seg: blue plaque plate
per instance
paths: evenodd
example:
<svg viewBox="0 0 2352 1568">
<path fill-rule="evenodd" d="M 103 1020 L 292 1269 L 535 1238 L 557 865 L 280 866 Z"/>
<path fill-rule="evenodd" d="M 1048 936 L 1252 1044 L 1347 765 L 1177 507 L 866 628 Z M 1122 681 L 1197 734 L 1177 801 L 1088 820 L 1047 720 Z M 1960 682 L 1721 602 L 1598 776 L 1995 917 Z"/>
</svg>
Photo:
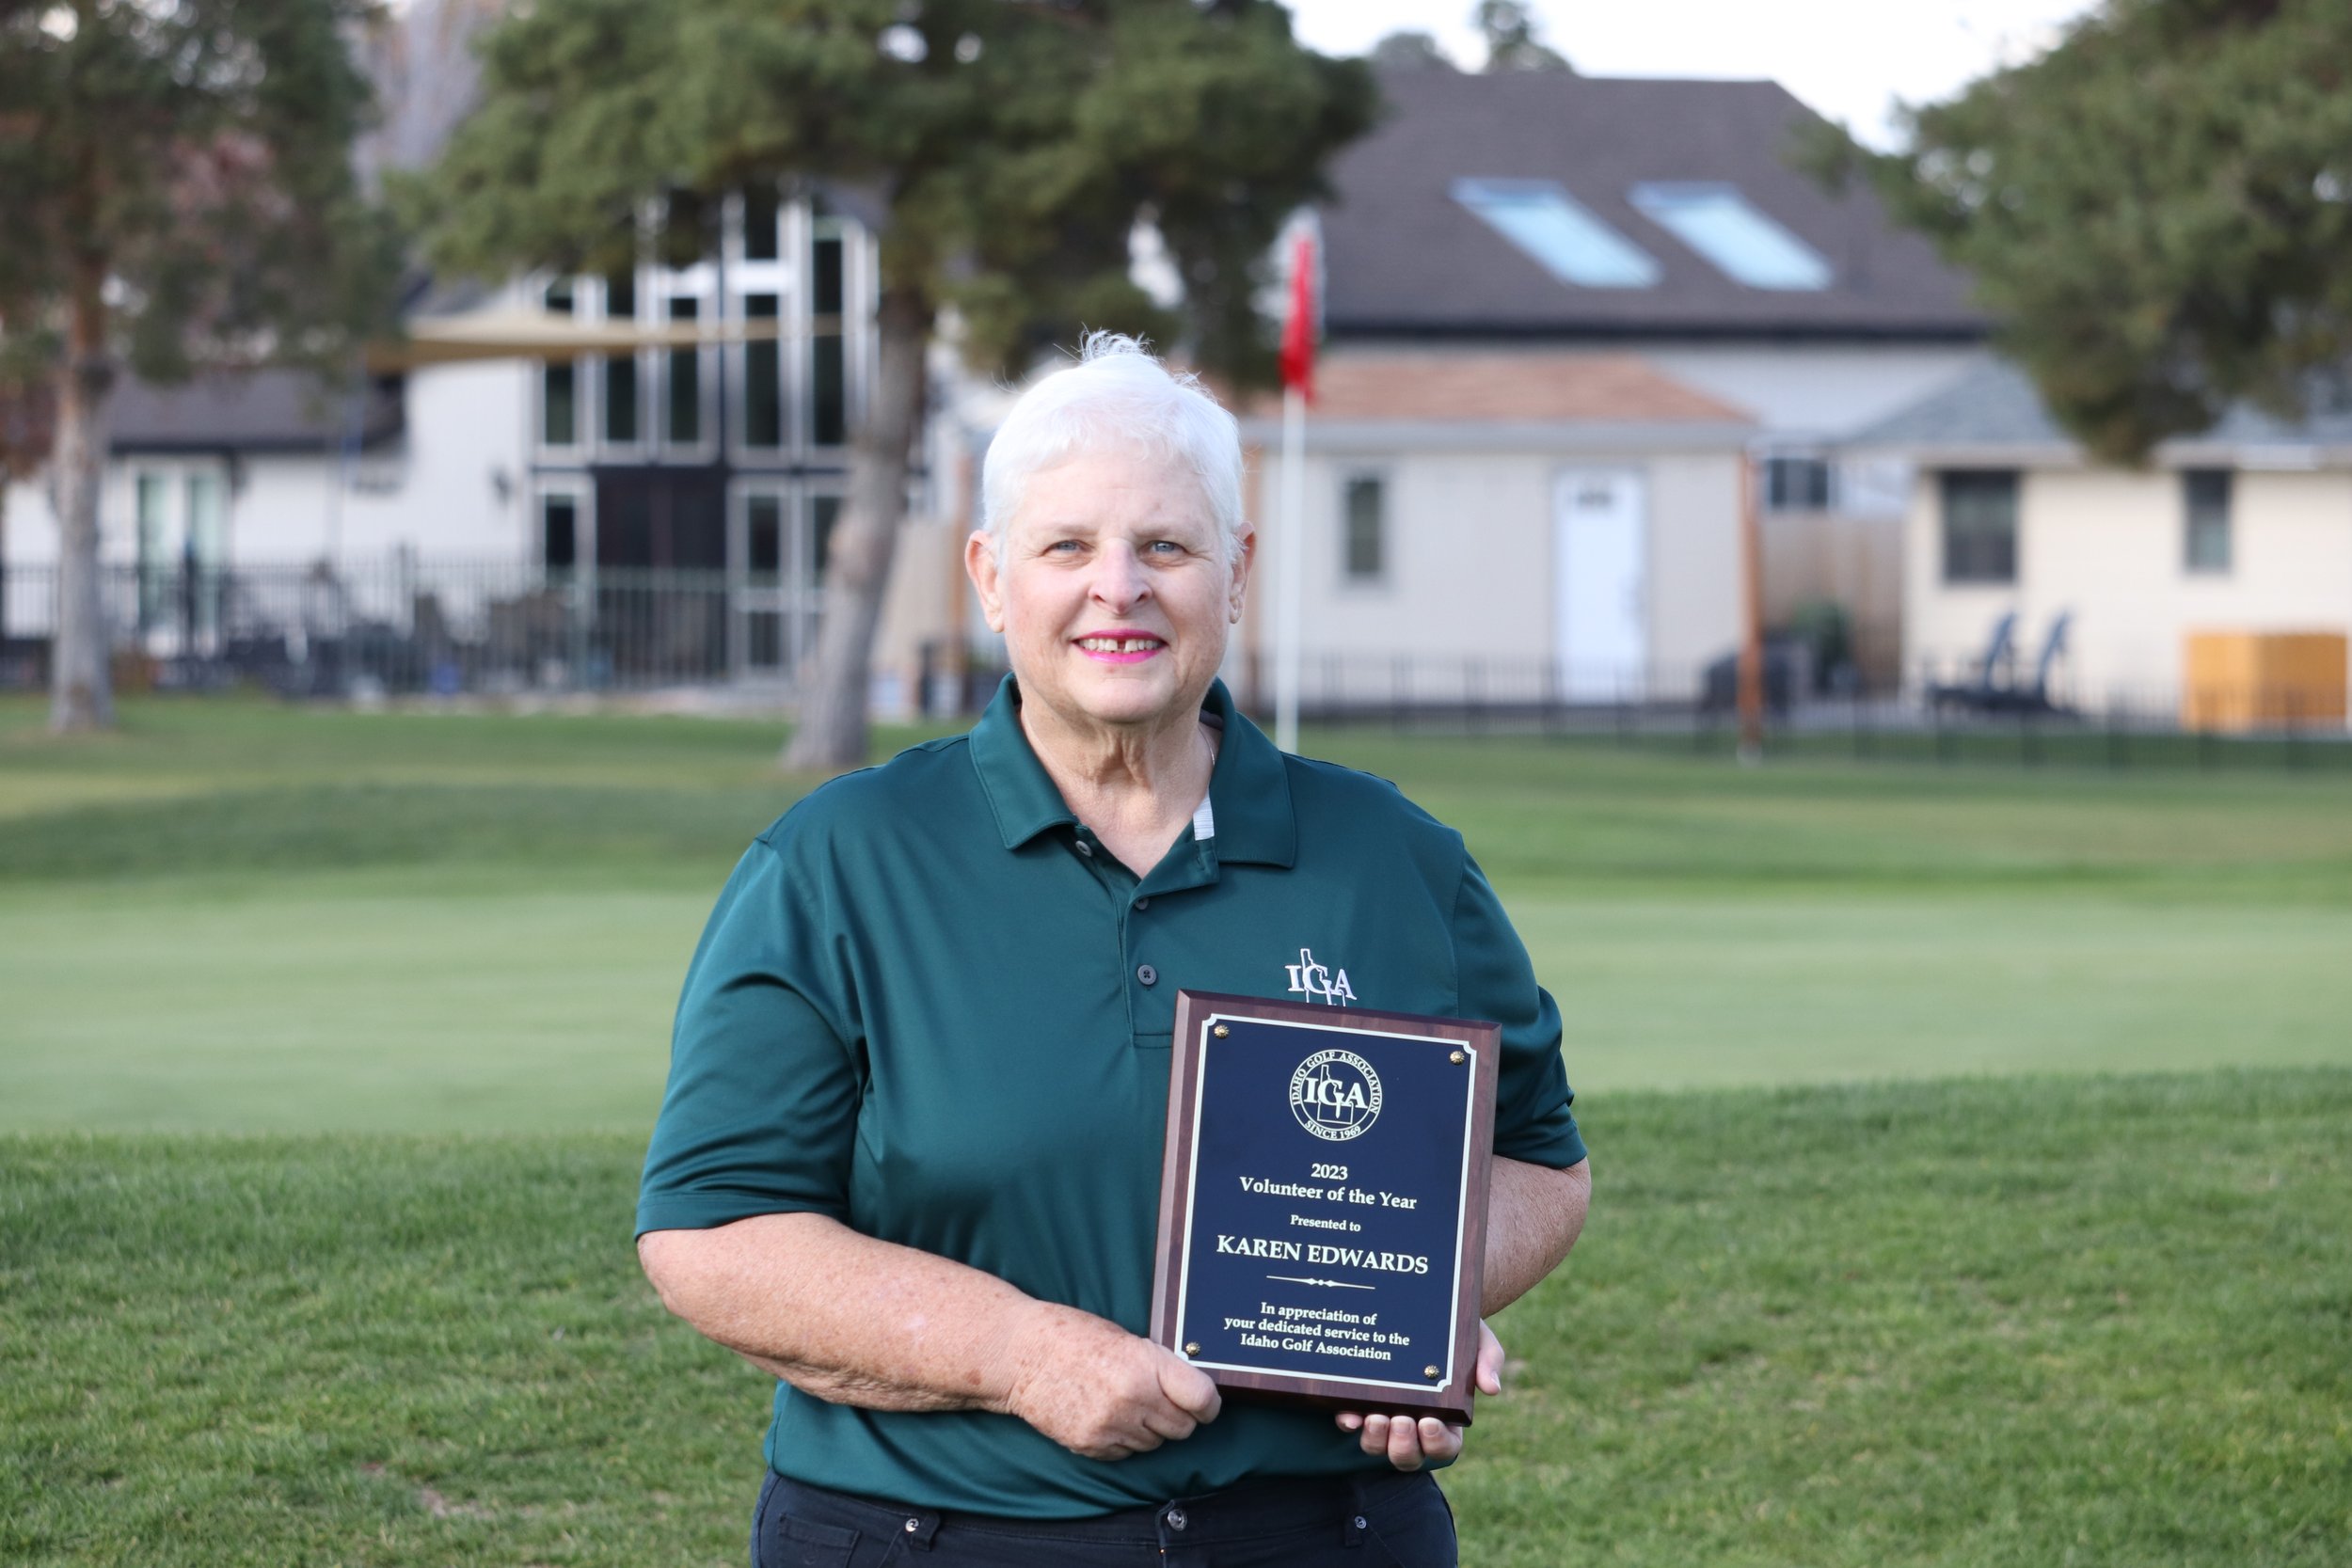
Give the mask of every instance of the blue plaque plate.
<svg viewBox="0 0 2352 1568">
<path fill-rule="evenodd" d="M 1179 993 L 1153 1303 L 1153 1337 L 1237 1393 L 1337 1408 L 1435 1413 L 1466 1423 L 1471 1416 L 1499 1031 L 1494 1024 L 1185 991 Z"/>
</svg>

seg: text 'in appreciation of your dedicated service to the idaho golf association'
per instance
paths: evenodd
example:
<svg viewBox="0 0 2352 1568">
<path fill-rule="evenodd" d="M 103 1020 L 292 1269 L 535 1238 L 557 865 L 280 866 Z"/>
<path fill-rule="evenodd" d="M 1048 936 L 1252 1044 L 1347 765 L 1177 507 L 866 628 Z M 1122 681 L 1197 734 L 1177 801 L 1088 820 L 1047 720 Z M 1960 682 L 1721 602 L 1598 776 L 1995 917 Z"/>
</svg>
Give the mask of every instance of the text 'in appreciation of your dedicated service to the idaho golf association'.
<svg viewBox="0 0 2352 1568">
<path fill-rule="evenodd" d="M 1153 1337 L 1236 1392 L 1337 1408 L 1412 1410 L 1469 1420 L 1472 1396 L 1499 1036 L 1494 1024 L 1184 991 L 1179 993 L 1153 1310 Z"/>
</svg>

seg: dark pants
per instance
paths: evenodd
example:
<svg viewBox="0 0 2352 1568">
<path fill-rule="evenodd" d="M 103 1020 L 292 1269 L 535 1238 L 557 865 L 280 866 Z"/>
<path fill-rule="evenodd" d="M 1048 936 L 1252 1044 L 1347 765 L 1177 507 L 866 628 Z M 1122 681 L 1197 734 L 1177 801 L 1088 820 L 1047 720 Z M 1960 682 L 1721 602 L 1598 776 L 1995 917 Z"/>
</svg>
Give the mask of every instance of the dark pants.
<svg viewBox="0 0 2352 1568">
<path fill-rule="evenodd" d="M 1454 1568 L 1457 1561 L 1453 1516 L 1433 1477 L 1424 1472 L 1347 1480 L 1272 1481 L 1081 1519 L 1036 1520 L 906 1508 L 804 1485 L 771 1474 L 758 1499 L 752 1541 L 753 1568 L 1059 1568 L 1099 1564 L 1112 1568 Z"/>
</svg>

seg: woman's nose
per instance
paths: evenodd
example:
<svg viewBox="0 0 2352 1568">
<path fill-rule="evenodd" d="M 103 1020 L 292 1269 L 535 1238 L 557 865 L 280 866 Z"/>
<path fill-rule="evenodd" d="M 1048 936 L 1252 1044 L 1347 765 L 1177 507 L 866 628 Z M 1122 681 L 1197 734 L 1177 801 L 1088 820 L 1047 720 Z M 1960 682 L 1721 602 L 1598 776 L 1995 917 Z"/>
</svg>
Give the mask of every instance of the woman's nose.
<svg viewBox="0 0 2352 1568">
<path fill-rule="evenodd" d="M 1149 594 L 1149 584 L 1134 548 L 1123 544 L 1113 544 L 1100 553 L 1091 589 L 1093 596 L 1109 610 L 1122 611 Z"/>
</svg>

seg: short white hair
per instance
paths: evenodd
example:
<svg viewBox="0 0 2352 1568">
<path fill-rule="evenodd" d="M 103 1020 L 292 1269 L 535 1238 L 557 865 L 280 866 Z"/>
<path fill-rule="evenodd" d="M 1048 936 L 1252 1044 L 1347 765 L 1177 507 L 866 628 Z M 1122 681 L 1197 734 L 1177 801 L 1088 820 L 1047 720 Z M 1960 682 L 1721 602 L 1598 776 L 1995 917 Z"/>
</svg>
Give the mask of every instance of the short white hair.
<svg viewBox="0 0 2352 1568">
<path fill-rule="evenodd" d="M 1170 460 L 1194 474 L 1225 545 L 1229 563 L 1238 562 L 1248 526 L 1242 504 L 1243 456 L 1237 423 L 1192 373 L 1172 371 L 1136 338 L 1097 330 L 1085 336 L 1076 363 L 1041 377 L 1020 397 L 995 433 L 985 455 L 981 486 L 984 525 L 1002 559 L 1009 527 L 1029 478 L 1084 452 L 1120 448 Z"/>
</svg>

